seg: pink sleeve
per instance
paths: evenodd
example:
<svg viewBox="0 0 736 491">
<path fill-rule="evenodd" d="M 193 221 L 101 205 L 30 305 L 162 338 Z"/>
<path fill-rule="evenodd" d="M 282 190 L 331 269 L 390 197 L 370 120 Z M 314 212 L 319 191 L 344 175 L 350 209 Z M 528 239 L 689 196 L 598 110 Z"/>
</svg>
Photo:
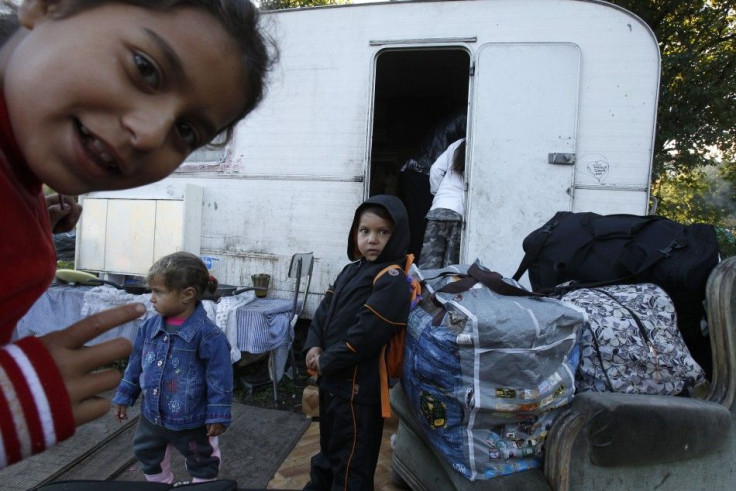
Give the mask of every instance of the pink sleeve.
<svg viewBox="0 0 736 491">
<path fill-rule="evenodd" d="M 49 353 L 38 338 L 28 337 L 0 348 L 0 443 L 0 469 L 33 454 L 38 453 L 71 436 L 75 429 L 70 400 L 60 373 Z"/>
</svg>

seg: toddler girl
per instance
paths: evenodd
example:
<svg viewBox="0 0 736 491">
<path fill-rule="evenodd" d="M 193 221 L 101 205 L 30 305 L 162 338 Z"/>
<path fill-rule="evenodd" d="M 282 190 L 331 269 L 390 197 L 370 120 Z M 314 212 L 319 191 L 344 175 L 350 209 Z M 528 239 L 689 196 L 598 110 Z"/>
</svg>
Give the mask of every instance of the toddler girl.
<svg viewBox="0 0 736 491">
<path fill-rule="evenodd" d="M 231 422 L 233 373 L 230 361 L 230 347 L 225 335 L 207 316 L 200 297 L 207 291 L 214 292 L 218 286 L 202 261 L 192 253 L 178 252 L 159 259 L 150 269 L 147 280 L 152 291 L 151 302 L 158 315 L 151 318 L 139 329 L 124 376 L 113 399 L 115 417 L 121 421 L 127 419 L 127 407 L 134 404 L 139 395 L 143 394 L 141 412 L 133 447 L 147 480 L 172 484 L 174 478 L 170 464 L 172 446 L 186 458 L 186 466 L 196 483 L 217 478 L 220 464 L 220 452 L 217 438 Z"/>
</svg>

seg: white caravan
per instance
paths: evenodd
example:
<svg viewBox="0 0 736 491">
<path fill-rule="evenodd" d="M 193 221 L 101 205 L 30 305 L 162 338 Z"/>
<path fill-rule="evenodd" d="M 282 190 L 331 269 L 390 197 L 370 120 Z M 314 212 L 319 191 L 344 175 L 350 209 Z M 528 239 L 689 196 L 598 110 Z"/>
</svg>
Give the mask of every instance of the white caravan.
<svg viewBox="0 0 736 491">
<path fill-rule="evenodd" d="M 178 171 L 160 183 L 126 191 L 92 193 L 83 197 L 84 213 L 78 230 L 76 268 L 112 274 L 144 274 L 156 256 L 183 248 L 204 257 L 222 284 L 249 285 L 251 273 L 269 273 L 273 277 L 269 295 L 287 297 L 294 286 L 286 276 L 292 253 L 313 251 L 316 263 L 306 315 L 312 312 L 323 291 L 346 263 L 347 234 L 355 208 L 369 195 L 396 192 L 398 172 L 430 127 L 442 117 L 459 112 L 467 114 L 467 207 L 460 261 L 479 259 L 490 268 L 511 276 L 523 255 L 522 239 L 560 210 L 647 214 L 660 68 L 658 43 L 648 26 L 628 10 L 597 0 L 481 0 L 439 2 L 393 2 L 266 12 L 265 23 L 280 47 L 280 58 L 263 103 L 237 127 L 233 139 L 223 150 L 198 152 Z"/>
</svg>

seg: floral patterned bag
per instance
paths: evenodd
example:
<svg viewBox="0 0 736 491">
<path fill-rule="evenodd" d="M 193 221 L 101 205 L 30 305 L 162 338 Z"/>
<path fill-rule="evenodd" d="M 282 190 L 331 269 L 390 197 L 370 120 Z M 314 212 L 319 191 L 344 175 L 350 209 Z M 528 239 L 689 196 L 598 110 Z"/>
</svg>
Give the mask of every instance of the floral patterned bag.
<svg viewBox="0 0 736 491">
<path fill-rule="evenodd" d="M 561 299 L 585 311 L 587 316 L 581 335 L 581 360 L 576 375 L 576 384 L 578 391 L 614 392 L 661 395 L 677 395 L 684 391 L 689 395 L 697 384 L 704 382 L 704 372 L 691 356 L 677 326 L 677 318 L 674 306 L 668 295 L 659 286 L 649 283 L 617 285 L 596 288 L 585 288 L 566 293 Z"/>
</svg>

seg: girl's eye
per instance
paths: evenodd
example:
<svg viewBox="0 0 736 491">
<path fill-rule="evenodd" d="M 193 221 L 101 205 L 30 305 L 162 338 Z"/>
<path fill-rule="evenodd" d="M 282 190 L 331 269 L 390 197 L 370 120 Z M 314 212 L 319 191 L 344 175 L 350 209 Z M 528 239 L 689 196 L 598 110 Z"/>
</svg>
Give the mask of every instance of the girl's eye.
<svg viewBox="0 0 736 491">
<path fill-rule="evenodd" d="M 187 123 L 178 123 L 176 127 L 177 132 L 180 138 L 182 138 L 192 150 L 199 146 L 199 139 L 197 134 L 195 130 Z"/>
<path fill-rule="evenodd" d="M 133 59 L 136 67 L 141 77 L 147 85 L 156 88 L 160 86 L 161 79 L 160 75 L 153 62 L 143 55 L 135 52 Z"/>
</svg>

